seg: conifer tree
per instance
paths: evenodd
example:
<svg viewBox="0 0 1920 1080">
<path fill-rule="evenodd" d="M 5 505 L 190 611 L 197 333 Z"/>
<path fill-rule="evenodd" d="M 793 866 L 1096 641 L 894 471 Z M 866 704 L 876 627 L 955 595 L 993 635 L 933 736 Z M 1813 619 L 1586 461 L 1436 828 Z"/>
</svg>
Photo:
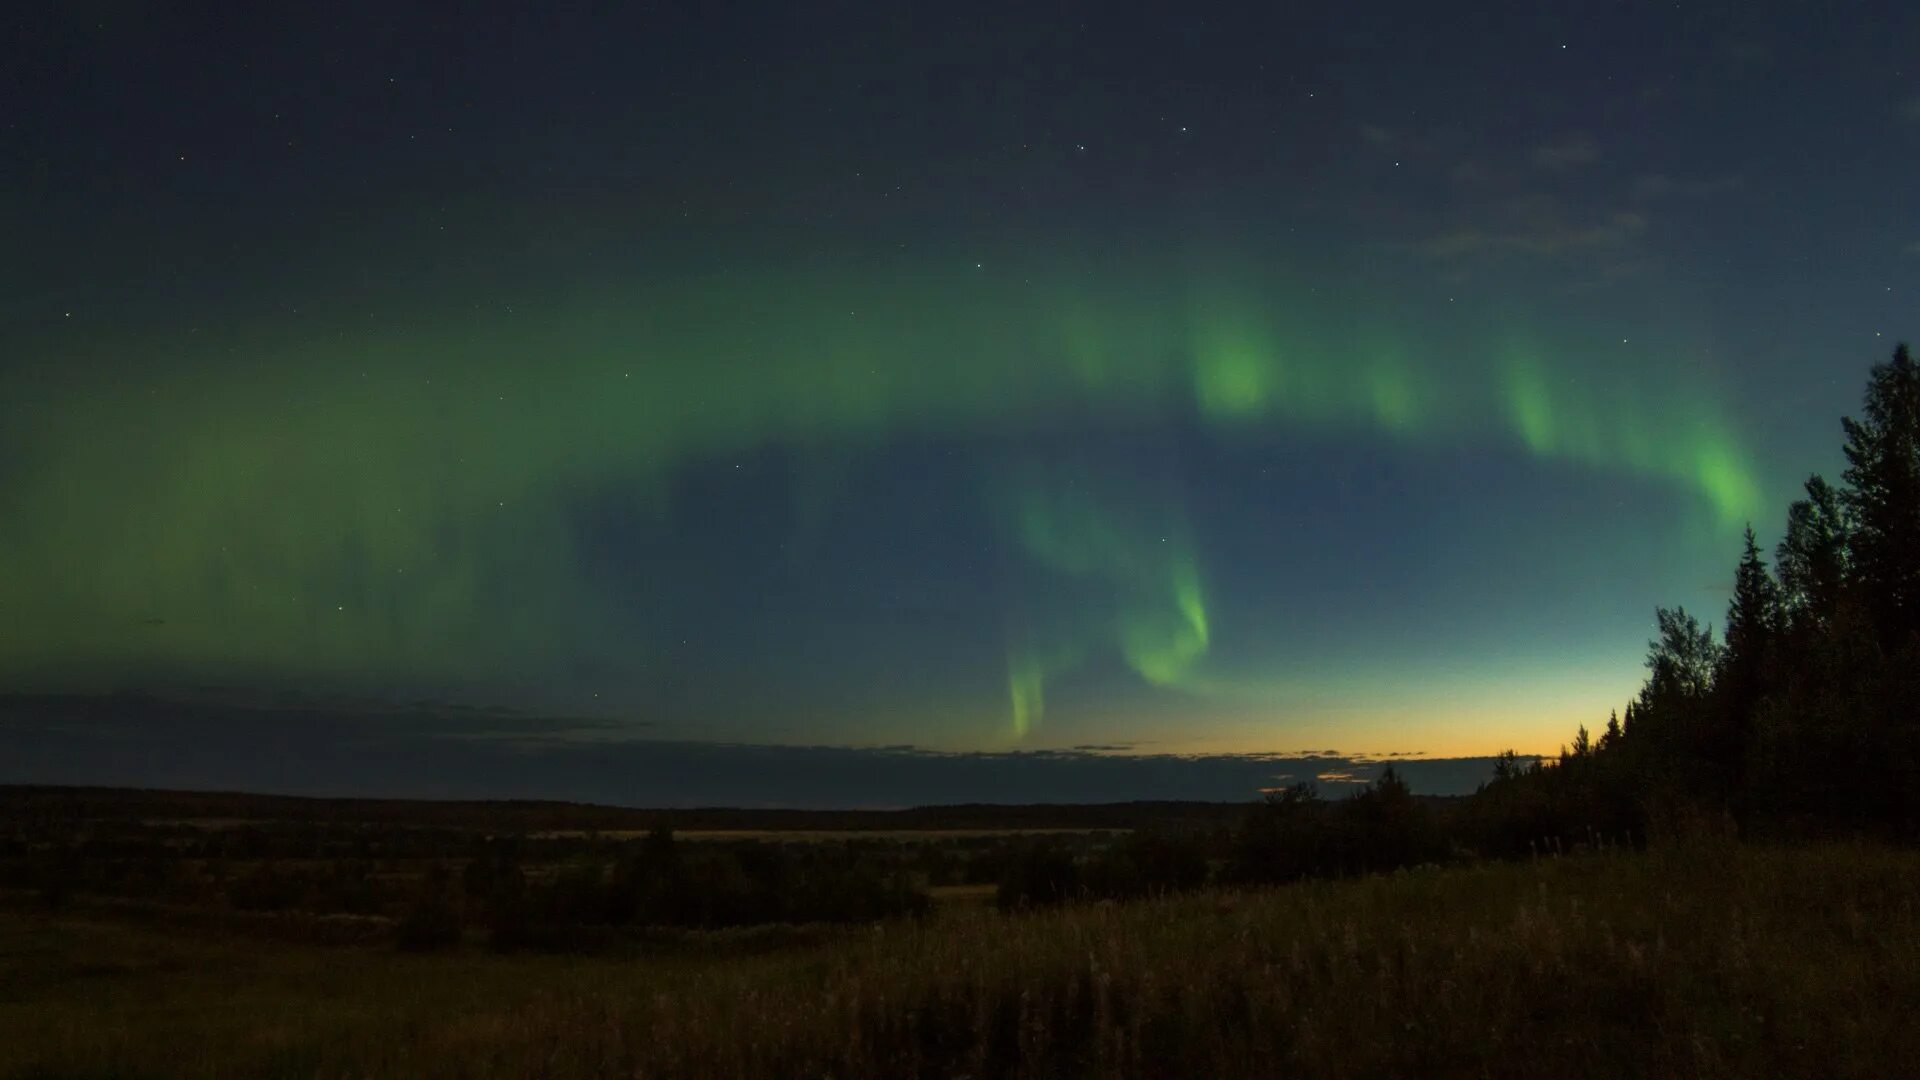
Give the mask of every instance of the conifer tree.
<svg viewBox="0 0 1920 1080">
<path fill-rule="evenodd" d="M 1829 627 L 1847 579 L 1850 525 L 1847 510 L 1837 491 L 1816 473 L 1804 483 L 1807 498 L 1794 502 L 1789 508 L 1785 535 L 1776 550 L 1782 605 L 1787 622 L 1793 630 L 1817 633 Z"/>
<path fill-rule="evenodd" d="M 1713 643 L 1711 628 L 1702 629 L 1697 620 L 1682 607 L 1655 609 L 1660 636 L 1649 642 L 1649 653 L 1646 664 L 1651 674 L 1639 700 L 1641 718 L 1667 705 L 1697 701 L 1704 698 L 1711 691 L 1719 660 L 1719 648 Z"/>
<path fill-rule="evenodd" d="M 1749 771 L 1748 758 L 1762 701 L 1778 684 L 1777 662 L 1781 632 L 1779 590 L 1761 554 L 1750 526 L 1745 530 L 1743 554 L 1736 568 L 1734 592 L 1728 608 L 1725 639 L 1715 679 L 1717 706 L 1700 748 L 1705 757 L 1719 767 L 1730 784 L 1739 784 Z"/>
<path fill-rule="evenodd" d="M 1873 367 L 1860 419 L 1842 419 L 1847 438 L 1844 451 L 1848 461 L 1842 498 L 1852 518 L 1848 552 L 1884 649 L 1895 651 L 1920 633 L 1920 370 L 1902 343 L 1890 362 Z"/>
<path fill-rule="evenodd" d="M 1759 551 L 1751 525 L 1745 530 L 1743 554 L 1736 570 L 1734 592 L 1728 608 L 1724 648 L 1721 653 L 1717 684 L 1726 692 L 1734 696 L 1737 706 L 1750 709 L 1756 699 L 1769 688 L 1781 626 L 1779 589 Z"/>
</svg>

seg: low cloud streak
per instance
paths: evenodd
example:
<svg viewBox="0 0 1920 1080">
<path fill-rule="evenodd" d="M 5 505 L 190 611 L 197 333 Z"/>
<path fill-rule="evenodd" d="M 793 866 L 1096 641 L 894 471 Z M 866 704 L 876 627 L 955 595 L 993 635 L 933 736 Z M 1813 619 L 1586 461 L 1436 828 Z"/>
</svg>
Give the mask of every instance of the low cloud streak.
<svg viewBox="0 0 1920 1080">
<path fill-rule="evenodd" d="M 1365 782 L 1386 766 L 1379 758 L 1325 753 L 1192 755 L 1116 753 L 1105 747 L 1066 750 L 942 752 L 909 747 L 787 746 L 612 737 L 603 729 L 583 738 L 572 721 L 545 732 L 535 722 L 462 724 L 443 715 L 357 714 L 107 699 L 17 698 L 0 702 L 0 783 L 127 786 L 305 795 L 463 799 L 558 799 L 643 807 L 726 806 L 816 808 L 877 808 L 963 803 L 1093 803 L 1144 800 L 1250 801 L 1298 776 L 1333 776 Z M 1490 775 L 1493 758 L 1396 759 L 1392 763 L 1420 794 L 1465 794 Z M 1330 796 L 1349 785 L 1329 784 Z"/>
</svg>

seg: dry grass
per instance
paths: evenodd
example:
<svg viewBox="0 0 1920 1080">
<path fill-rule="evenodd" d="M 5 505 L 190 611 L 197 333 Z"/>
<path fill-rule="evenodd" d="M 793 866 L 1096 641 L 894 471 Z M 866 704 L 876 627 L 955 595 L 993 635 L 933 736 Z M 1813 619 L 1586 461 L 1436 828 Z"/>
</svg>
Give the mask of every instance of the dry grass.
<svg viewBox="0 0 1920 1080">
<path fill-rule="evenodd" d="M 1034 836 L 1081 836 L 1098 832 L 1120 834 L 1129 831 L 1121 828 L 1042 827 L 1008 828 L 900 829 L 677 829 L 672 832 L 676 839 L 687 841 L 753 841 L 791 843 L 838 843 L 852 841 L 918 842 Z M 540 831 L 527 834 L 536 839 L 582 838 L 592 836 L 607 840 L 634 840 L 649 836 L 650 829 L 610 829 L 604 830 L 566 829 Z"/>
<path fill-rule="evenodd" d="M 772 954 L 729 948 L 624 961 L 468 954 L 428 957 L 167 937 L 129 928 L 0 915 L 0 1071 L 25 1076 L 961 1076 L 1152 1075 L 1899 1076 L 1920 1058 L 1919 855 L 1876 848 L 1834 846 L 1793 850 L 1722 848 L 1471 868 L 1017 916 L 958 906 L 927 922 L 839 933 Z"/>
<path fill-rule="evenodd" d="M 995 884 L 961 884 L 957 885 L 933 886 L 925 890 L 935 904 L 945 907 L 983 906 L 992 904 L 997 900 L 998 888 Z"/>
</svg>

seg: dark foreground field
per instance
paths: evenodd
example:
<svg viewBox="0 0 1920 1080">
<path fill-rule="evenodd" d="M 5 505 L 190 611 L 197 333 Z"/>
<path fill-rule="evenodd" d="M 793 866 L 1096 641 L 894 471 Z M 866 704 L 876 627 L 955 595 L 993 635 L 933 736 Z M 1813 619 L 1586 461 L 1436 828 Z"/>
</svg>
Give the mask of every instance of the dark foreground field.
<svg viewBox="0 0 1920 1080">
<path fill-rule="evenodd" d="M 1176 1075 L 1895 1076 L 1920 1062 L 1920 854 L 1859 846 L 1776 849 L 1720 847 L 1489 865 L 1021 915 L 970 906 L 873 929 L 695 934 L 642 959 L 491 955 L 476 949 L 436 955 L 200 937 L 26 912 L 0 916 L 0 1074 L 23 1076 L 931 1076 Z"/>
</svg>

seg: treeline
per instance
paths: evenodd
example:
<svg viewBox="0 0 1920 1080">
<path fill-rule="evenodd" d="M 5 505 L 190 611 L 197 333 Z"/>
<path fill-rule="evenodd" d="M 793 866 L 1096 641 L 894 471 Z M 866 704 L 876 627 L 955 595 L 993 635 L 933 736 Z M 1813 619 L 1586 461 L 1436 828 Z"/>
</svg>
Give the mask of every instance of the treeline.
<svg viewBox="0 0 1920 1080">
<path fill-rule="evenodd" d="M 1271 794 L 1244 812 L 1237 829 L 1179 833 L 1140 831 L 1078 856 L 1051 840 L 1032 840 L 1017 850 L 1000 878 L 998 905 L 1009 908 L 1084 900 L 1119 900 L 1166 894 L 1208 885 L 1245 886 L 1280 884 L 1312 877 L 1340 877 L 1387 871 L 1443 861 L 1465 850 L 1450 841 L 1467 821 L 1458 802 L 1437 802 L 1416 797 L 1390 765 L 1375 782 L 1343 799 L 1324 800 L 1312 784 L 1300 783 Z"/>
<path fill-rule="evenodd" d="M 428 875 L 422 900 L 400 925 L 402 944 L 436 943 L 432 930 L 446 926 L 460 908 L 484 923 L 491 944 L 498 949 L 569 947 L 580 928 L 663 926 L 711 929 L 775 923 L 862 922 L 923 913 L 930 903 L 918 877 L 845 846 L 765 844 L 753 841 L 699 845 L 678 843 L 669 829 L 659 829 L 627 847 L 613 862 L 581 861 L 559 867 L 541 877 L 530 877 L 516 858 L 511 841 L 499 843 L 464 865 L 455 901 L 445 875 Z"/>
<path fill-rule="evenodd" d="M 1767 835 L 1866 833 L 1911 840 L 1920 830 L 1920 370 L 1904 344 L 1871 372 L 1860 417 L 1842 419 L 1846 468 L 1837 486 L 1814 474 L 1787 512 L 1783 535 L 1769 564 L 1749 526 L 1720 636 L 1682 607 L 1659 609 L 1644 688 L 1596 737 L 1582 727 L 1554 763 L 1521 763 L 1510 755 L 1473 803 L 1496 852 L 1510 854 L 1545 840 L 1568 843 L 1594 836 L 1673 835 L 1705 830 Z"/>
<path fill-rule="evenodd" d="M 0 897 L 51 908 L 108 903 L 119 914 L 236 916 L 299 938 L 304 927 L 331 934 L 345 916 L 387 925 L 404 948 L 430 948 L 475 939 L 502 949 L 577 949 L 616 946 L 618 931 L 644 927 L 709 929 L 775 923 L 863 922 L 924 912 L 929 886 L 992 882 L 1003 866 L 998 838 L 944 838 L 930 841 L 846 840 L 835 842 L 681 841 L 665 828 L 639 838 L 488 836 L 445 831 L 356 827 L 345 837 L 302 824 L 208 833 L 181 826 L 122 831 L 113 837 L 36 834 L 32 838 L 0 836 Z"/>
<path fill-rule="evenodd" d="M 640 808 L 540 800 L 441 800 L 329 798 L 240 793 L 33 785 L 0 785 L 0 822 L 115 822 L 192 821 L 298 823 L 334 826 L 362 825 L 487 831 L 498 834 L 558 832 L 642 832 L 664 827 L 679 831 L 844 831 L 1183 828 L 1230 824 L 1240 813 L 1238 804 L 1179 800 L 1146 800 L 1101 804 L 956 804 L 880 810 L 832 810 L 724 807 Z M 133 717 L 153 720 L 157 728 L 173 711 L 199 716 L 207 707 L 136 696 L 0 695 L 0 718 L 84 721 L 106 717 L 122 723 Z M 263 725 L 273 721 L 256 709 L 248 715 Z"/>
</svg>

